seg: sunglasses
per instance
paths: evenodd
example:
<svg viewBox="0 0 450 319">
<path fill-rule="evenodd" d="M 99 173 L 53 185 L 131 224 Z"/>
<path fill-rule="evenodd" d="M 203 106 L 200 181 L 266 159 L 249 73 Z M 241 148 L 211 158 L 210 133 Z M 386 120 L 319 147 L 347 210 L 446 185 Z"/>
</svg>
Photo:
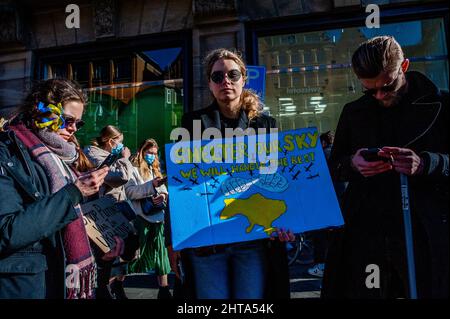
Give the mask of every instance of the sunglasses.
<svg viewBox="0 0 450 319">
<path fill-rule="evenodd" d="M 63 114 L 64 123 L 64 127 L 70 126 L 74 124 L 76 125 L 77 130 L 82 128 L 85 124 L 85 123 L 83 120 L 79 119 L 78 120 L 70 116 L 64 116 Z"/>
<path fill-rule="evenodd" d="M 384 93 L 387 93 L 395 91 L 397 89 L 398 83 L 400 76 L 400 72 L 397 77 L 388 85 L 384 85 L 383 87 L 379 88 L 366 89 L 361 92 L 366 95 L 372 96 L 376 95 L 378 91 L 380 91 Z"/>
<path fill-rule="evenodd" d="M 211 73 L 210 78 L 213 82 L 217 84 L 221 84 L 223 81 L 225 77 L 225 74 L 231 82 L 237 82 L 241 78 L 242 74 L 239 70 L 235 69 L 234 69 L 224 73 L 226 72 L 220 71 L 213 71 L 215 72 Z"/>
</svg>

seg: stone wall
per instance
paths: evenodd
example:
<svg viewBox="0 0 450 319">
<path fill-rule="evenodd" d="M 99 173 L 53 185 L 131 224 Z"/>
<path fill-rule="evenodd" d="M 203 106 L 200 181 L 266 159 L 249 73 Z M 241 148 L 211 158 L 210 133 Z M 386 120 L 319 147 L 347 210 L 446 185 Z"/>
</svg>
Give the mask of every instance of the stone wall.
<svg viewBox="0 0 450 319">
<path fill-rule="evenodd" d="M 203 107 L 211 101 L 201 63 L 206 53 L 211 49 L 219 47 L 234 48 L 245 54 L 245 22 L 292 16 L 299 16 L 315 12 L 327 12 L 336 8 L 362 6 L 368 1 L 352 0 L 237 0 L 74 0 L 42 0 L 38 1 L 26 0 L 17 1 L 7 0 L 0 0 L 0 106 L 5 108 L 18 101 L 22 86 L 28 83 L 32 73 L 31 60 L 33 50 L 67 46 L 68 48 L 83 44 L 112 42 L 116 40 L 188 29 L 192 30 L 193 104 L 194 109 Z M 65 24 L 65 6 L 70 3 L 76 3 L 80 8 L 80 29 L 66 29 Z M 403 2 L 405 0 L 383 0 L 372 3 Z M 10 79 L 22 83 L 9 82 Z"/>
</svg>

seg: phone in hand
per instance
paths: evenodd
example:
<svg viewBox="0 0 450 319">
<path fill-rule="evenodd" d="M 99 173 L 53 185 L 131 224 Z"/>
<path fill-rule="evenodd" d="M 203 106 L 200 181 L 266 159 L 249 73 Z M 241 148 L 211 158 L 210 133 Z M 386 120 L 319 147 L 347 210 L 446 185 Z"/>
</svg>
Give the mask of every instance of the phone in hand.
<svg viewBox="0 0 450 319">
<path fill-rule="evenodd" d="M 389 161 L 389 159 L 384 157 L 379 156 L 378 153 L 379 152 L 381 151 L 380 148 L 368 148 L 370 149 L 360 151 L 360 155 L 364 158 L 365 161 L 370 162 L 380 161 L 387 162 Z"/>
<path fill-rule="evenodd" d="M 111 167 L 110 166 L 112 165 L 120 158 L 121 154 L 114 154 L 112 153 L 107 156 L 107 158 L 96 168 L 99 169 L 105 166 Z"/>
</svg>

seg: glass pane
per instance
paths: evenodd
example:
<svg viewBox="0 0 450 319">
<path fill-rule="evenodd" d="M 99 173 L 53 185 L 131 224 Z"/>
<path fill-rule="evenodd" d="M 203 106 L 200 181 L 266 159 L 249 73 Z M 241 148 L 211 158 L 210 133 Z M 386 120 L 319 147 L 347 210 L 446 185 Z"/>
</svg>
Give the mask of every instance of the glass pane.
<svg viewBox="0 0 450 319">
<path fill-rule="evenodd" d="M 89 62 L 78 62 L 72 64 L 72 79 L 78 82 L 79 84 L 83 86 L 87 86 L 89 82 Z"/>
<path fill-rule="evenodd" d="M 97 86 L 95 85 L 100 85 L 109 84 L 110 82 L 110 66 L 111 64 L 109 60 L 101 60 L 97 61 L 94 61 L 93 64 L 92 85 Z"/>
<path fill-rule="evenodd" d="M 49 65 L 48 70 L 48 77 L 51 78 L 67 78 L 67 65 L 59 63 L 60 64 L 53 64 Z"/>
<path fill-rule="evenodd" d="M 112 63 L 107 62 L 101 63 L 93 63 L 94 75 L 96 70 L 105 71 L 110 65 L 114 68 L 113 75 L 113 84 L 107 85 L 95 85 L 94 79 L 104 79 L 98 74 L 93 80 L 93 87 L 86 89 L 89 101 L 83 117 L 87 124 L 76 134 L 83 146 L 89 144 L 91 139 L 95 137 L 103 127 L 110 124 L 119 127 L 124 134 L 124 144 L 134 152 L 145 139 L 154 138 L 160 146 L 160 152 L 164 157 L 164 144 L 171 142 L 169 138 L 172 129 L 181 125 L 181 119 L 183 112 L 183 65 L 181 48 L 170 48 L 168 49 L 136 52 L 126 58 L 111 58 Z"/>
<path fill-rule="evenodd" d="M 113 82 L 116 83 L 124 83 L 131 82 L 132 80 L 132 63 L 133 61 L 131 56 L 127 57 L 117 58 L 112 59 L 113 61 Z"/>
<path fill-rule="evenodd" d="M 260 65 L 266 65 L 266 110 L 277 119 L 280 129 L 284 130 L 308 126 L 316 126 L 322 132 L 335 129 L 342 109 L 345 104 L 360 97 L 362 89 L 359 82 L 352 72 L 350 62 L 352 54 L 359 44 L 368 39 L 378 35 L 392 35 L 398 40 L 411 64 L 410 69 L 425 73 L 439 88 L 449 90 L 448 57 L 443 18 L 380 25 L 379 29 L 368 29 L 364 27 L 358 27 L 274 36 L 258 38 L 258 53 Z M 290 62 L 286 52 L 290 52 Z M 273 58 L 279 56 L 279 61 Z"/>
</svg>

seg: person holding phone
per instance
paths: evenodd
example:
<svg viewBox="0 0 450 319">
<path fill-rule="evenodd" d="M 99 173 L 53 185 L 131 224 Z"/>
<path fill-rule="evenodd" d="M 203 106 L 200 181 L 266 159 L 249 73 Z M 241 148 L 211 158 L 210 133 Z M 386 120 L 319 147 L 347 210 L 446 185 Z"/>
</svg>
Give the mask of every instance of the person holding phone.
<svg viewBox="0 0 450 319">
<path fill-rule="evenodd" d="M 147 139 L 140 146 L 132 160 L 134 166 L 132 175 L 130 181 L 126 184 L 125 189 L 127 197 L 131 200 L 138 216 L 136 220 L 135 225 L 138 231 L 140 246 L 140 255 L 138 259 L 129 264 L 129 273 L 145 273 L 149 271 L 154 270 L 157 276 L 159 290 L 157 299 L 169 299 L 172 297 L 169 289 L 168 276 L 171 270 L 167 249 L 165 245 L 164 230 L 171 225 L 164 225 L 168 197 L 168 191 L 165 185 L 166 178 L 162 178 L 158 153 L 158 143 L 153 139 Z"/>
<path fill-rule="evenodd" d="M 86 99 L 81 89 L 75 82 L 60 79 L 37 82 L 27 96 L 16 117 L 12 119 L 0 136 L 0 298 L 49 298 L 88 299 L 96 297 L 94 290 L 97 271 L 83 219 L 82 203 L 89 197 L 96 194 L 109 170 L 106 166 L 102 169 L 83 172 L 79 169 L 85 164 L 73 134 L 83 126 L 82 115 Z M 115 248 L 106 257 L 114 257 L 121 252 L 121 244 L 119 239 Z"/>
<path fill-rule="evenodd" d="M 123 143 L 124 137 L 122 132 L 116 127 L 112 125 L 108 125 L 101 129 L 99 136 L 93 139 L 90 146 L 86 147 L 83 151 L 96 167 L 109 166 L 109 171 L 105 179 L 104 184 L 100 190 L 99 195 L 101 197 L 105 196 L 113 199 L 118 202 L 127 200 L 125 192 L 125 184 L 129 181 L 133 168 L 129 159 L 131 155 L 130 151 Z M 125 260 L 117 258 L 116 260 L 108 263 L 101 263 L 101 270 L 99 278 L 99 291 L 102 298 L 106 298 L 127 299 L 123 285 L 127 271 L 128 264 Z M 131 233 L 125 240 L 125 250 L 130 251 L 137 249 L 137 236 Z"/>
<path fill-rule="evenodd" d="M 117 201 L 126 200 L 124 186 L 128 181 L 130 177 L 132 169 L 132 165 L 129 160 L 131 153 L 129 149 L 123 145 L 123 134 L 117 127 L 110 125 L 106 125 L 100 132 L 99 136 L 93 139 L 90 146 L 86 147 L 84 151 L 87 156 L 95 166 L 101 166 L 102 164 L 108 157 L 115 160 L 109 163 L 110 170 L 105 179 L 105 183 L 100 192 L 100 196 L 108 196 L 113 198 Z"/>
<path fill-rule="evenodd" d="M 421 73 L 408 70 L 410 65 L 397 41 L 392 36 L 380 36 L 366 41 L 359 46 L 352 57 L 352 69 L 362 84 L 364 96 L 345 105 L 340 117 L 330 158 L 331 172 L 335 179 L 349 182 L 341 204 L 345 222 L 343 229 L 335 234 L 335 239 L 330 246 L 324 275 L 322 296 L 326 298 L 408 298 L 408 277 L 399 173 L 407 175 L 409 185 L 409 195 L 414 244 L 417 290 L 419 298 L 448 298 L 448 279 L 449 259 L 448 206 L 449 188 L 448 183 L 449 151 L 448 128 L 449 117 L 448 104 L 448 93 L 438 88 L 434 83 Z M 372 290 L 370 285 L 366 285 L 368 265 L 376 265 L 379 270 L 379 288 Z"/>
</svg>

